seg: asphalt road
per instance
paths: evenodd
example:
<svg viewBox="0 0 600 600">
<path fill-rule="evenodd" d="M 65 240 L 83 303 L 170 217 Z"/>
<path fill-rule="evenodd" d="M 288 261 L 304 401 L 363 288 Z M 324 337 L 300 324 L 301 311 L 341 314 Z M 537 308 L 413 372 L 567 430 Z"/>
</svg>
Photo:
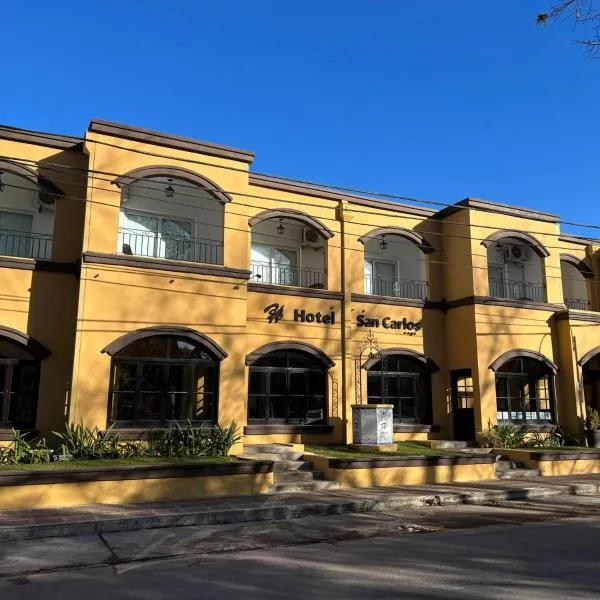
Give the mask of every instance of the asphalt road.
<svg viewBox="0 0 600 600">
<path fill-rule="evenodd" d="M 204 528 L 126 532 L 99 541 L 95 536 L 0 544 L 0 557 L 5 576 L 0 581 L 0 598 L 38 600 L 51 598 L 96 600 L 113 599 L 228 599 L 259 600 L 309 598 L 313 599 L 412 599 L 416 600 L 467 599 L 575 599 L 600 597 L 600 517 L 592 516 L 564 519 L 566 515 L 598 512 L 598 500 L 581 498 L 558 503 L 550 500 L 536 505 L 513 503 L 498 507 L 465 507 L 371 515 L 300 520 L 291 523 L 220 527 L 211 534 Z M 214 554 L 190 555 L 207 546 L 205 541 L 219 538 L 221 544 Z M 333 542 L 336 526 L 358 539 Z M 263 550 L 238 551 L 258 536 L 262 540 Z M 322 537 L 331 541 L 310 543 L 310 531 L 325 530 Z M 56 565 L 45 572 L 33 573 L 34 568 L 53 558 Z M 156 560 L 151 558 L 177 549 L 181 558 Z M 84 559 L 96 567 L 66 568 Z M 293 532 L 298 545 L 278 545 L 294 543 L 284 536 Z M 22 574 L 25 560 L 33 569 L 29 574 Z M 227 553 L 228 546 L 239 550 Z"/>
</svg>

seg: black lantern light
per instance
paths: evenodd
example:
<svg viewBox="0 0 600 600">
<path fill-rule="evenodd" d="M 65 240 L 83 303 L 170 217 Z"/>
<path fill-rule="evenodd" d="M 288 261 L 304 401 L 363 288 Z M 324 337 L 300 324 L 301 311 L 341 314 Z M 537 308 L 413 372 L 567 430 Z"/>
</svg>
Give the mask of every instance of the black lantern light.
<svg viewBox="0 0 600 600">
<path fill-rule="evenodd" d="M 3 174 L 4 173 L 0 172 L 0 192 L 3 192 L 5 187 L 5 183 L 2 180 L 2 176 Z"/>
<path fill-rule="evenodd" d="M 170 178 L 168 180 L 169 184 L 165 189 L 165 194 L 167 198 L 173 198 L 175 194 L 175 191 L 171 184 L 173 180 L 174 179 Z"/>
<path fill-rule="evenodd" d="M 387 249 L 388 245 L 388 243 L 385 239 L 385 235 L 382 236 L 382 237 L 379 245 L 381 250 L 383 250 Z"/>
<path fill-rule="evenodd" d="M 279 219 L 279 223 L 276 229 L 276 230 L 279 235 L 283 235 L 285 232 L 285 227 L 283 223 L 282 219 Z"/>
<path fill-rule="evenodd" d="M 497 252 L 501 252 L 503 251 L 503 247 L 501 243 L 499 242 L 497 242 L 495 246 Z"/>
</svg>

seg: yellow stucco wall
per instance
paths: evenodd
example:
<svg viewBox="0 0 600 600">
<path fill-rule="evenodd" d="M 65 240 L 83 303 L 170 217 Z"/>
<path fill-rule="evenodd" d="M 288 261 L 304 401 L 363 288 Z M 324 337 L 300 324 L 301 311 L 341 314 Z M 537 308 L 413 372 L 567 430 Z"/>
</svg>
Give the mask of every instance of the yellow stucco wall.
<svg viewBox="0 0 600 600">
<path fill-rule="evenodd" d="M 307 453 L 304 458 L 313 462 L 314 466 L 325 474 L 326 479 L 340 482 L 342 488 L 390 487 L 400 485 L 411 485 L 458 482 L 481 481 L 495 479 L 495 464 L 491 463 L 426 466 L 376 467 L 337 469 L 330 466 L 330 459 L 324 456 Z"/>
<path fill-rule="evenodd" d="M 312 345 L 336 362 L 328 380 L 328 423 L 335 427 L 329 435 L 273 434 L 247 437 L 253 441 L 352 441 L 351 404 L 366 400 L 366 376 L 361 391 L 357 391 L 356 360 L 370 328 L 380 349 L 404 348 L 424 354 L 439 367 L 431 377 L 433 424 L 440 427 L 439 433 L 408 432 L 395 435 L 395 439 L 453 438 L 450 390 L 450 370 L 472 369 L 476 426 L 479 431 L 496 422 L 495 376 L 488 366 L 505 351 L 520 348 L 537 351 L 559 366 L 556 391 L 559 422 L 572 431 L 580 431 L 585 412 L 578 388 L 580 373 L 576 358 L 600 344 L 596 323 L 554 320 L 554 311 L 563 301 L 559 262 L 561 251 L 585 259 L 599 271 L 598 246 L 559 239 L 558 224 L 494 210 L 471 210 L 461 207 L 442 217 L 432 210 L 381 203 L 368 204 L 344 195 L 293 192 L 285 188 L 274 189 L 249 178 L 249 165 L 244 161 L 88 131 L 83 151 L 58 150 L 40 145 L 0 139 L 0 154 L 35 161 L 67 194 L 56 203 L 54 261 L 80 260 L 82 252 L 116 254 L 121 192 L 114 179 L 136 168 L 155 166 L 182 167 L 209 179 L 232 197 L 224 208 L 224 267 L 249 269 L 251 234 L 249 219 L 267 209 L 290 208 L 317 218 L 333 233 L 326 250 L 327 288 L 334 299 L 303 294 L 259 293 L 237 278 L 83 262 L 79 281 L 72 275 L 0 268 L 0 323 L 33 336 L 53 353 L 43 364 L 37 427 L 45 434 L 60 427 L 65 418 L 105 428 L 107 418 L 110 359 L 101 349 L 122 335 L 143 327 L 168 324 L 190 327 L 214 339 L 228 354 L 220 370 L 219 417 L 224 424 L 234 420 L 243 427 L 247 421 L 247 355 L 269 342 L 301 341 Z M 429 299 L 440 304 L 402 306 L 398 301 L 364 302 L 364 246 L 359 238 L 379 227 L 399 227 L 422 234 L 433 251 L 422 256 L 429 287 Z M 482 241 L 497 230 L 517 230 L 532 234 L 551 254 L 544 259 L 548 303 L 557 305 L 543 310 L 523 307 L 486 305 L 472 298 L 489 296 L 487 253 Z M 293 309 L 336 314 L 334 325 L 293 322 Z M 284 320 L 269 324 L 263 309 L 273 303 L 286 306 Z M 417 332 L 382 327 L 385 318 L 422 324 Z M 358 316 L 379 320 L 379 327 L 358 327 Z M 591 285 L 592 299 L 600 297 L 598 278 Z M 93 172 L 85 179 L 87 164 Z M 56 170 L 67 164 L 71 170 Z"/>
<path fill-rule="evenodd" d="M 235 475 L 126 480 L 100 481 L 13 486 L 0 487 L 0 510 L 7 510 L 76 506 L 90 504 L 124 504 L 128 503 L 164 500 L 177 501 L 214 496 L 268 493 L 273 483 L 273 473 L 262 473 L 260 474 L 239 474 Z"/>
</svg>

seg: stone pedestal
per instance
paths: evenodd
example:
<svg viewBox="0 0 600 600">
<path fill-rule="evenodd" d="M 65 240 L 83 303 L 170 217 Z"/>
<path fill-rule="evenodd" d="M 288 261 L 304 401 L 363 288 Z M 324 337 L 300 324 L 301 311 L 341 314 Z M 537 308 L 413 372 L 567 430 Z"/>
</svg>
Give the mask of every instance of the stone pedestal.
<svg viewBox="0 0 600 600">
<path fill-rule="evenodd" d="M 393 405 L 389 404 L 353 404 L 352 409 L 353 437 L 353 442 L 352 446 L 360 450 L 396 451 L 396 447 L 393 441 Z"/>
</svg>

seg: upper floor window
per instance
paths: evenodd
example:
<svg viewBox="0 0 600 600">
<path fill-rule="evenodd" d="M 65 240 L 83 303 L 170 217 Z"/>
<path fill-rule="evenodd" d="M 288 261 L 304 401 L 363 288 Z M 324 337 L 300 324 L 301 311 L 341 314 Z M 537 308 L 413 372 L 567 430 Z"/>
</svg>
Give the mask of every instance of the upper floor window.
<svg viewBox="0 0 600 600">
<path fill-rule="evenodd" d="M 223 264 L 224 212 L 223 195 L 199 184 L 197 174 L 192 181 L 185 172 L 181 177 L 174 176 L 178 171 L 166 167 L 163 175 L 160 168 L 142 169 L 142 175 L 136 179 L 134 173 L 123 177 L 119 183 L 122 189 L 118 247 L 119 251 L 125 254 L 158 258 L 216 264 Z"/>
<path fill-rule="evenodd" d="M 428 296 L 427 265 L 425 253 L 431 251 L 431 247 L 417 233 L 393 228 L 374 231 L 360 239 L 365 244 L 364 273 L 365 294 L 417 299 L 425 300 Z"/>
<path fill-rule="evenodd" d="M 561 255 L 561 274 L 564 302 L 569 309 L 590 310 L 591 307 L 588 280 L 593 277 L 593 270 L 582 261 L 570 255 Z"/>
<path fill-rule="evenodd" d="M 543 257 L 547 255 L 545 248 L 537 243 L 533 237 L 531 242 L 523 235 L 515 236 L 507 235 L 488 238 L 484 243 L 487 247 L 488 276 L 490 296 L 515 300 L 524 300 L 542 302 L 546 301 L 546 292 L 544 280 L 544 264 Z"/>
<path fill-rule="evenodd" d="M 20 166 L 0 161 L 0 255 L 29 258 L 50 259 L 52 254 L 52 241 L 54 226 L 55 198 L 63 193 L 47 180 L 38 178 L 36 173 Z"/>
<path fill-rule="evenodd" d="M 252 232 L 251 239 L 251 268 L 253 281 L 261 283 L 296 286 L 318 289 L 325 289 L 327 285 L 327 238 L 334 234 L 315 219 L 293 210 L 280 210 L 276 211 L 266 211 L 251 219 Z"/>
</svg>

